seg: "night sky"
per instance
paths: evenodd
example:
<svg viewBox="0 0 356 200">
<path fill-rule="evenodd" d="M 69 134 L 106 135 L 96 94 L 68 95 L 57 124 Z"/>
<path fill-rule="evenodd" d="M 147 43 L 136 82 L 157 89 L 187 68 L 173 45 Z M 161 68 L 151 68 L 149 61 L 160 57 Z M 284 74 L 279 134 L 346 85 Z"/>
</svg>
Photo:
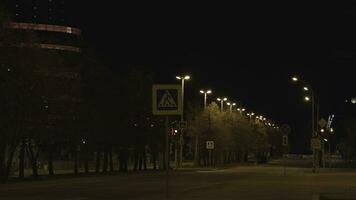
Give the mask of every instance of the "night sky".
<svg viewBox="0 0 356 200">
<path fill-rule="evenodd" d="M 356 96 L 354 67 L 356 50 L 354 38 L 355 4 L 351 2 L 344 3 L 300 4 L 261 3 L 227 5 L 209 4 L 157 4 L 133 5 L 121 4 L 116 1 L 78 1 L 74 7 L 73 19 L 83 30 L 84 38 L 93 46 L 103 59 L 108 60 L 114 69 L 129 64 L 147 64 L 157 73 L 159 82 L 175 82 L 175 74 L 190 73 L 193 79 L 187 84 L 188 95 L 195 96 L 201 88 L 213 88 L 215 96 L 227 96 L 255 111 L 272 118 L 279 123 L 287 123 L 292 125 L 295 139 L 304 134 L 310 118 L 310 106 L 303 101 L 303 92 L 301 86 L 291 83 L 290 76 L 296 74 L 312 84 L 320 99 L 322 115 L 335 114 L 342 116 L 342 108 L 346 97 Z"/>
</svg>

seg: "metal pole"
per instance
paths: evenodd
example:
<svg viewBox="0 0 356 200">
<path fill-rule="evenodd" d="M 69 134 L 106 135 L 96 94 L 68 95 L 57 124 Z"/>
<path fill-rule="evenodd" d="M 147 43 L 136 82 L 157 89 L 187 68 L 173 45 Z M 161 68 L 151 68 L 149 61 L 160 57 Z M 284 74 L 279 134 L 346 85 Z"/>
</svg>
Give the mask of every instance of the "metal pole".
<svg viewBox="0 0 356 200">
<path fill-rule="evenodd" d="M 315 118 L 314 120 L 315 116 L 315 105 L 314 92 L 312 88 L 311 87 L 312 97 L 312 110 L 311 115 L 312 113 L 312 139 L 315 135 Z M 317 172 L 316 171 L 317 165 L 316 167 L 317 163 L 317 154 L 316 156 L 317 151 L 313 148 L 313 173 Z"/>
<path fill-rule="evenodd" d="M 168 116 L 166 116 L 166 120 L 165 127 L 166 125 L 165 138 L 165 151 L 166 169 L 166 199 L 168 200 L 169 198 L 169 133 L 168 135 L 169 129 L 169 120 Z"/>
<path fill-rule="evenodd" d="M 329 141 L 329 169 L 331 169 L 331 144 L 330 143 L 332 142 Z"/>
<path fill-rule="evenodd" d="M 230 113 L 232 113 L 232 105 L 230 105 Z"/>
<path fill-rule="evenodd" d="M 221 100 L 221 112 L 223 112 L 223 100 Z"/>
<path fill-rule="evenodd" d="M 180 142 L 179 140 L 180 146 L 180 150 L 179 163 L 179 167 L 182 167 L 183 157 L 183 129 L 181 129 L 180 140 L 179 138 Z M 182 111 L 181 120 L 183 123 L 184 117 L 184 92 L 185 80 L 183 77 L 182 82 Z"/>
<path fill-rule="evenodd" d="M 284 153 L 283 156 L 283 160 L 284 172 L 284 176 L 286 176 L 286 157 Z"/>
<path fill-rule="evenodd" d="M 207 92 L 205 92 L 204 95 L 204 109 L 206 109 L 207 103 Z"/>
</svg>

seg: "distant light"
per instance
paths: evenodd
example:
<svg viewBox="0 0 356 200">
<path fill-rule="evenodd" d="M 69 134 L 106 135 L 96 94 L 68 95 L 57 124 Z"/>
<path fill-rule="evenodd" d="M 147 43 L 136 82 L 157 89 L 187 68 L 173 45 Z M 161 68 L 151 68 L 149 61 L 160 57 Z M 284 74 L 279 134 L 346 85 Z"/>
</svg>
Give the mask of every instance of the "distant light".
<svg viewBox="0 0 356 200">
<path fill-rule="evenodd" d="M 226 104 L 230 106 L 232 104 L 230 102 L 226 102 L 228 103 Z"/>
<path fill-rule="evenodd" d="M 298 80 L 298 78 L 296 77 L 292 77 L 292 80 L 295 82 L 299 81 Z"/>
<path fill-rule="evenodd" d="M 151 124 L 150 127 L 153 128 L 154 126 L 154 124 Z"/>
<path fill-rule="evenodd" d="M 209 90 L 208 89 L 207 94 L 211 94 L 212 92 L 213 91 Z"/>
<path fill-rule="evenodd" d="M 9 72 L 12 70 L 9 68 L 6 70 Z"/>
<path fill-rule="evenodd" d="M 305 101 L 310 101 L 310 97 L 307 96 L 303 99 L 305 99 Z"/>
<path fill-rule="evenodd" d="M 237 108 L 237 111 L 241 111 L 241 109 L 239 108 Z"/>
<path fill-rule="evenodd" d="M 200 90 L 200 93 L 204 94 L 205 92 L 202 90 Z"/>
<path fill-rule="evenodd" d="M 328 139 L 326 138 L 323 140 L 326 142 L 328 142 Z"/>
<path fill-rule="evenodd" d="M 323 133 L 326 131 L 323 129 L 321 129 L 320 132 Z"/>
<path fill-rule="evenodd" d="M 247 113 L 247 116 L 250 116 L 250 113 Z"/>
<path fill-rule="evenodd" d="M 234 103 L 231 105 L 236 106 L 236 103 Z"/>
<path fill-rule="evenodd" d="M 181 80 L 182 78 L 178 76 L 176 76 L 176 79 Z"/>
<path fill-rule="evenodd" d="M 187 75 L 187 76 L 184 77 L 185 80 L 189 80 L 191 77 Z"/>
<path fill-rule="evenodd" d="M 354 98 L 352 98 L 351 101 L 352 104 L 356 104 L 356 97 Z"/>
<path fill-rule="evenodd" d="M 303 87 L 304 91 L 308 91 L 310 89 L 307 87 Z"/>
<path fill-rule="evenodd" d="M 254 114 L 256 113 L 251 113 L 252 116 L 256 115 Z"/>
<path fill-rule="evenodd" d="M 263 121 L 266 121 L 266 118 L 263 118 Z"/>
<path fill-rule="evenodd" d="M 221 101 L 221 99 L 219 98 L 217 98 L 217 101 Z"/>
<path fill-rule="evenodd" d="M 333 128 L 330 128 L 330 132 L 333 133 L 334 132 Z"/>
<path fill-rule="evenodd" d="M 178 133 L 178 130 L 174 130 L 175 133 Z"/>
<path fill-rule="evenodd" d="M 222 100 L 226 101 L 229 99 L 225 98 Z"/>
<path fill-rule="evenodd" d="M 243 113 L 245 111 L 247 110 L 244 108 L 242 108 Z"/>
</svg>

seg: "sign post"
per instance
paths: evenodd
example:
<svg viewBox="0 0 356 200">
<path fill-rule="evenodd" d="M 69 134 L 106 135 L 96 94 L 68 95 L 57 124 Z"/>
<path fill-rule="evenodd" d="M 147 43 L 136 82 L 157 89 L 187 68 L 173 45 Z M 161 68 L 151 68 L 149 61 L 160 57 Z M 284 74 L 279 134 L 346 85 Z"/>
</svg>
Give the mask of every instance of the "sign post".
<svg viewBox="0 0 356 200">
<path fill-rule="evenodd" d="M 180 85 L 153 85 L 152 90 L 152 111 L 153 115 L 166 116 L 165 127 L 165 163 L 166 177 L 165 181 L 166 187 L 166 199 L 169 199 L 169 164 L 170 160 L 169 155 L 169 115 L 181 115 L 183 110 L 182 105 L 182 91 Z"/>
<path fill-rule="evenodd" d="M 315 137 L 317 138 L 312 138 L 311 141 L 311 147 L 314 153 L 314 157 L 315 157 L 313 161 L 313 171 L 316 172 L 318 170 L 319 166 L 319 158 L 318 153 L 321 149 L 322 145 L 321 146 L 321 141 L 319 137 Z"/>
<path fill-rule="evenodd" d="M 212 151 L 214 150 L 215 146 L 214 141 L 207 141 L 206 144 L 206 149 L 207 149 L 209 153 L 209 158 L 207 159 L 209 159 L 208 163 L 210 164 L 207 164 L 211 167 L 213 166 Z"/>
<path fill-rule="evenodd" d="M 283 135 L 283 139 L 282 143 L 283 147 L 283 166 L 284 176 L 286 176 L 286 154 L 285 156 L 286 152 L 286 151 L 288 147 L 288 135 Z"/>
</svg>

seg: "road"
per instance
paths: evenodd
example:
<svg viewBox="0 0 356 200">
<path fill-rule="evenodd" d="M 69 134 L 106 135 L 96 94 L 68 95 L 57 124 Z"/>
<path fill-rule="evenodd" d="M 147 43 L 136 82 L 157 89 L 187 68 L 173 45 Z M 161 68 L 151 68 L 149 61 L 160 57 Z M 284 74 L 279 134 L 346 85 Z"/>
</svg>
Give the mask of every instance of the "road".
<svg viewBox="0 0 356 200">
<path fill-rule="evenodd" d="M 351 171 L 346 169 L 338 170 L 328 170 L 322 171 L 318 174 L 313 174 L 310 169 L 304 168 L 287 168 L 287 176 L 283 176 L 283 172 L 280 166 L 271 165 L 253 166 L 236 166 L 224 169 L 216 169 L 212 170 L 200 169 L 185 170 L 172 173 L 170 179 L 170 199 L 175 200 L 198 200 L 202 199 L 206 200 L 257 199 L 293 199 L 297 200 L 312 199 L 312 194 L 321 194 L 329 196 L 337 196 L 341 198 L 351 199 L 356 196 L 356 170 Z M 0 185 L 0 199 L 18 200 L 22 199 L 31 200 L 51 199 L 58 200 L 92 200 L 101 199 L 156 200 L 164 199 L 164 173 L 158 172 L 149 172 L 138 174 L 123 174 L 111 176 L 96 176 L 77 178 L 63 178 L 41 181 L 30 181 L 11 183 Z"/>
</svg>

